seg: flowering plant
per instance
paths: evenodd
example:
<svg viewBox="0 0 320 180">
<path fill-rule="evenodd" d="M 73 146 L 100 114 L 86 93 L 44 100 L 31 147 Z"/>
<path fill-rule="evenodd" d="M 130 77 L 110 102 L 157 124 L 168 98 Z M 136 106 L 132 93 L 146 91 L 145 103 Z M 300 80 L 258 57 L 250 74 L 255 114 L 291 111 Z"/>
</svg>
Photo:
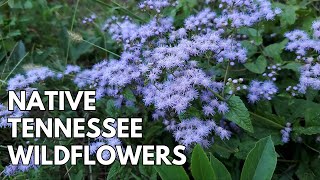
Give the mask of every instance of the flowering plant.
<svg viewBox="0 0 320 180">
<path fill-rule="evenodd" d="M 112 138 L 82 139 L 81 140 L 65 139 L 52 140 L 43 138 L 33 139 L 3 140 L 0 144 L 62 144 L 70 146 L 76 141 L 90 145 L 90 155 L 94 154 L 101 145 L 115 145 L 162 144 L 172 147 L 176 144 L 185 145 L 188 161 L 185 166 L 127 166 L 121 167 L 118 162 L 109 167 L 76 165 L 76 167 L 66 164 L 66 170 L 55 166 L 49 167 L 23 164 L 11 165 L 7 158 L 1 156 L 1 175 L 5 177 L 40 177 L 50 170 L 52 174 L 70 178 L 100 178 L 117 179 L 122 178 L 155 179 L 159 176 L 163 179 L 203 179 L 213 177 L 209 179 L 278 179 L 282 178 L 317 179 L 320 175 L 316 170 L 319 164 L 320 134 L 319 96 L 320 84 L 320 21 L 316 19 L 317 3 L 305 1 L 273 2 L 266 0 L 236 0 L 202 1 L 144 0 L 139 3 L 128 1 L 127 8 L 122 2 L 94 0 L 97 4 L 109 10 L 98 13 L 92 13 L 77 18 L 77 12 L 82 4 L 77 1 L 72 19 L 72 26 L 70 30 L 62 29 L 61 44 L 67 44 L 64 48 L 45 46 L 44 53 L 39 46 L 35 54 L 31 45 L 33 39 L 25 42 L 21 41 L 2 57 L 4 65 L 1 79 L 0 130 L 5 138 L 12 124 L 6 122 L 8 117 L 32 117 L 36 116 L 53 117 L 82 116 L 88 118 L 92 116 L 113 117 L 144 117 L 144 138 L 139 140 Z M 20 111 L 17 107 L 14 111 L 8 111 L 5 103 L 7 92 L 25 90 L 29 95 L 33 90 L 43 91 L 47 89 L 67 90 L 96 90 L 97 111 L 87 112 L 82 110 L 72 111 L 68 109 L 63 112 Z M 8 1 L 9 10 L 20 9 L 42 7 L 41 2 L 27 3 Z M 1 37 L 17 40 L 4 27 Z M 18 62 L 11 66 L 9 60 L 15 57 Z M 19 69 L 21 62 L 25 59 L 23 69 Z M 106 152 L 102 157 L 108 159 L 110 155 Z M 4 45 L 1 50 L 5 53 L 8 49 Z M 47 60 L 53 57 L 54 61 Z"/>
</svg>

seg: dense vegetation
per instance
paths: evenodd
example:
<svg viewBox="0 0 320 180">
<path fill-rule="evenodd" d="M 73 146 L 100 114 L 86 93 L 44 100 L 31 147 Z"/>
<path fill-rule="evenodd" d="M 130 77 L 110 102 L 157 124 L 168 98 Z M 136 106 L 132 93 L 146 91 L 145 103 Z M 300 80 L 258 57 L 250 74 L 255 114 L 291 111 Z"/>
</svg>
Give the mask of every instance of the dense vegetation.
<svg viewBox="0 0 320 180">
<path fill-rule="evenodd" d="M 315 0 L 270 1 L 264 0 L 147 0 L 139 2 L 131 0 L 120 1 L 102 0 L 70 0 L 66 1 L 44 0 L 1 0 L 0 8 L 0 177 L 7 179 L 57 179 L 61 178 L 78 179 L 186 179 L 190 178 L 199 179 L 320 179 L 320 173 L 320 37 L 319 2 Z M 118 162 L 110 166 L 84 166 L 81 161 L 75 167 L 68 163 L 64 166 L 11 165 L 6 145 L 26 145 L 30 144 L 45 145 L 51 148 L 56 145 L 90 144 L 93 155 L 98 147 L 105 144 L 114 145 L 162 144 L 172 148 L 179 144 L 186 146 L 187 163 L 183 166 L 121 166 Z M 97 139 L 42 139 L 11 138 L 10 124 L 6 122 L 7 117 L 31 117 L 59 117 L 63 120 L 67 117 L 143 117 L 143 139 L 133 139 L 103 138 Z M 72 90 L 96 90 L 97 111 L 88 112 L 80 109 L 76 111 L 45 111 L 33 110 L 29 112 L 16 111 L 7 111 L 8 91 L 59 90 Z"/>
</svg>

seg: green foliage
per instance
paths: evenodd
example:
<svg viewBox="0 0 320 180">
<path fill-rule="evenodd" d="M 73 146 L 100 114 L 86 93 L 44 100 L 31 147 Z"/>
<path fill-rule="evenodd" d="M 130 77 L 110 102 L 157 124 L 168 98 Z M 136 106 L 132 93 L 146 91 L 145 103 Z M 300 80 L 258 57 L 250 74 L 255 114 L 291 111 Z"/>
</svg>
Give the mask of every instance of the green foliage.
<svg viewBox="0 0 320 180">
<path fill-rule="evenodd" d="M 241 179 L 243 180 L 252 179 L 258 180 L 265 179 L 271 179 L 276 166 L 277 160 L 277 155 L 275 151 L 274 145 L 272 141 L 270 136 L 260 140 L 256 143 L 254 148 L 251 150 L 246 159 L 244 165 L 241 175 Z"/>
<path fill-rule="evenodd" d="M 231 121 L 234 122 L 242 128 L 250 132 L 253 132 L 253 127 L 251 123 L 251 121 L 249 117 L 249 113 L 248 110 L 240 98 L 241 97 L 236 96 L 232 96 L 228 101 L 228 104 L 230 109 L 228 113 L 226 114 L 226 118 Z"/>
<path fill-rule="evenodd" d="M 243 65 L 250 71 L 254 73 L 261 74 L 264 72 L 267 66 L 267 61 L 265 57 L 261 55 L 255 60 L 257 61 L 253 62 L 248 62 Z"/>
<path fill-rule="evenodd" d="M 281 63 L 282 61 L 281 54 L 286 45 L 288 41 L 286 40 L 284 40 L 280 43 L 275 43 L 270 45 L 266 47 L 265 46 L 264 53 L 265 55 L 271 58 L 273 58 L 273 60 L 277 63 Z"/>
<path fill-rule="evenodd" d="M 200 145 L 196 145 L 193 150 L 192 154 L 191 163 L 191 168 L 192 176 L 193 176 L 195 180 L 204 180 L 209 178 L 210 179 L 216 179 L 218 178 L 215 173 L 207 156 L 204 151 L 201 147 Z"/>
<path fill-rule="evenodd" d="M 224 165 L 216 158 L 211 154 L 210 155 L 210 159 L 211 165 L 217 178 L 217 179 L 224 180 L 230 180 L 232 179 L 230 174 Z"/>
<path fill-rule="evenodd" d="M 189 178 L 186 172 L 182 166 L 178 166 L 172 165 L 174 166 L 168 165 L 163 164 L 159 166 L 154 166 L 154 167 L 159 174 L 159 177 L 160 175 L 161 179 L 166 180 L 176 179 L 177 180 L 188 180 Z"/>
</svg>

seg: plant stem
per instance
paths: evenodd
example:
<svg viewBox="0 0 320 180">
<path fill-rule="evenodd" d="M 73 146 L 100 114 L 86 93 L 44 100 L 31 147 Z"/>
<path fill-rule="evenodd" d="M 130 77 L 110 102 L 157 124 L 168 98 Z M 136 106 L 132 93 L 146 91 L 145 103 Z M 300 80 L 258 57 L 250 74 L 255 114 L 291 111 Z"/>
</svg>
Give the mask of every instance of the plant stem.
<svg viewBox="0 0 320 180">
<path fill-rule="evenodd" d="M 7 0 L 7 1 L 1 4 L 0 7 L 1 7 L 6 4 L 7 4 L 9 0 Z"/>
<path fill-rule="evenodd" d="M 146 23 L 146 21 L 130 11 L 119 4 L 113 1 L 110 2 L 112 3 L 119 7 L 120 9 L 121 10 L 127 13 L 133 17 L 145 23 Z M 110 8 L 112 8 L 114 7 L 100 0 L 93 0 L 101 4 Z"/>
<path fill-rule="evenodd" d="M 73 15 L 72 22 L 70 30 L 72 33 L 73 29 L 75 20 L 76 14 L 78 8 L 79 2 L 81 0 L 77 0 L 75 9 Z M 70 39 L 68 38 L 67 52 L 66 53 L 65 65 L 67 65 L 68 61 L 70 46 Z"/>
<path fill-rule="evenodd" d="M 314 151 L 320 154 L 320 151 L 312 147 L 305 143 L 303 143 L 305 146 Z"/>
<path fill-rule="evenodd" d="M 224 96 L 224 92 L 227 79 L 229 68 L 230 65 L 228 61 L 228 64 L 225 72 L 224 81 L 223 91 L 222 92 L 222 96 Z"/>
<path fill-rule="evenodd" d="M 220 99 L 220 100 L 225 101 L 225 98 L 221 96 L 221 95 L 216 92 L 215 92 L 211 89 L 209 88 L 207 89 L 211 92 Z"/>
<path fill-rule="evenodd" d="M 25 58 L 29 53 L 29 52 L 25 54 L 24 57 L 22 57 L 12 70 L 10 72 L 4 80 L 4 81 L 8 81 L 7 80 L 14 71 L 20 64 Z"/>
<path fill-rule="evenodd" d="M 281 159 L 277 159 L 278 162 L 291 163 L 297 163 L 300 161 L 295 160 L 291 160 Z"/>
<path fill-rule="evenodd" d="M 18 44 L 18 41 L 14 46 L 11 52 L 10 51 L 10 55 L 6 58 L 5 66 L 4 64 L 3 70 L 1 75 L 1 79 L 2 78 L 6 68 L 7 64 L 13 53 Z M 4 46 L 4 42 L 2 39 L 2 43 L 4 47 L 6 46 Z M 6 55 L 7 53 L 5 48 L 4 48 Z"/>
<path fill-rule="evenodd" d="M 83 39 L 82 41 L 87 43 L 95 47 L 107 52 L 111 54 L 120 58 L 121 56 L 111 51 L 101 47 L 89 41 Z"/>
</svg>

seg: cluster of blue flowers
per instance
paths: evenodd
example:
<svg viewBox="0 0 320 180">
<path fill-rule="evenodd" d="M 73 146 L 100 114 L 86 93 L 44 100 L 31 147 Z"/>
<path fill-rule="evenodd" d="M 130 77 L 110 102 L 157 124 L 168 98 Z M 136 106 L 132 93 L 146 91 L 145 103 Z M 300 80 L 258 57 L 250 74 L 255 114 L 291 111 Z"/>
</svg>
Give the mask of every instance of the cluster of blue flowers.
<svg viewBox="0 0 320 180">
<path fill-rule="evenodd" d="M 82 19 L 82 23 L 85 24 L 89 24 L 94 22 L 97 17 L 95 14 L 90 15 L 89 17 L 85 17 Z"/>
<path fill-rule="evenodd" d="M 36 169 L 40 166 L 35 165 L 34 162 L 34 155 L 32 155 L 31 158 L 29 165 L 23 165 L 22 161 L 20 160 L 18 165 L 13 165 L 11 164 L 5 167 L 4 172 L 5 175 L 7 176 L 11 176 L 17 173 L 18 172 L 25 172 L 31 169 Z"/>
<path fill-rule="evenodd" d="M 171 121 L 165 120 L 163 124 L 167 125 L 167 130 L 171 131 L 173 134 L 176 141 L 185 146 L 190 150 L 190 149 L 193 145 L 198 144 L 202 145 L 204 147 L 208 147 L 213 143 L 214 139 L 212 137 L 210 140 L 210 136 L 213 132 L 215 134 L 223 140 L 228 139 L 230 138 L 232 133 L 224 128 L 217 125 L 216 124 L 214 120 L 210 120 L 204 121 L 197 118 L 194 118 L 190 119 L 186 119 L 177 124 L 175 121 Z"/>
<path fill-rule="evenodd" d="M 320 35 L 320 21 L 314 21 L 312 25 L 313 35 L 312 39 L 308 34 L 308 33 L 301 30 L 296 30 L 289 32 L 284 35 L 290 40 L 286 46 L 287 50 L 295 52 L 297 56 L 296 59 L 304 63 L 304 65 L 300 69 L 300 81 L 298 85 L 294 87 L 298 93 L 305 94 L 307 89 L 307 88 L 311 88 L 315 90 L 320 90 L 320 62 L 319 64 L 320 58 L 320 39 L 319 41 Z M 291 90 L 291 87 L 288 87 L 287 91 Z"/>
<path fill-rule="evenodd" d="M 273 96 L 277 93 L 278 89 L 276 85 L 271 81 L 252 81 L 248 89 L 249 93 L 247 97 L 249 102 L 254 103 L 260 100 L 271 100 Z"/>
<path fill-rule="evenodd" d="M 22 117 L 28 114 L 28 112 L 26 111 L 20 111 L 18 107 L 16 106 L 14 107 L 14 111 L 9 111 L 6 106 L 0 103 L 0 128 L 12 127 L 11 126 L 11 124 L 6 122 L 9 117 L 11 118 L 18 117 Z"/>
<path fill-rule="evenodd" d="M 286 127 L 280 131 L 282 135 L 282 137 L 281 141 L 284 143 L 288 143 L 290 140 L 290 134 L 292 130 L 291 125 L 291 123 L 286 123 Z"/>
<path fill-rule="evenodd" d="M 270 72 L 263 73 L 263 76 L 268 78 L 269 79 L 273 81 L 276 81 L 277 80 L 276 76 L 278 75 L 278 70 L 279 72 L 282 68 L 281 69 L 280 64 L 274 64 L 276 65 L 271 65 L 267 67 L 267 71 L 268 71 Z"/>
</svg>

